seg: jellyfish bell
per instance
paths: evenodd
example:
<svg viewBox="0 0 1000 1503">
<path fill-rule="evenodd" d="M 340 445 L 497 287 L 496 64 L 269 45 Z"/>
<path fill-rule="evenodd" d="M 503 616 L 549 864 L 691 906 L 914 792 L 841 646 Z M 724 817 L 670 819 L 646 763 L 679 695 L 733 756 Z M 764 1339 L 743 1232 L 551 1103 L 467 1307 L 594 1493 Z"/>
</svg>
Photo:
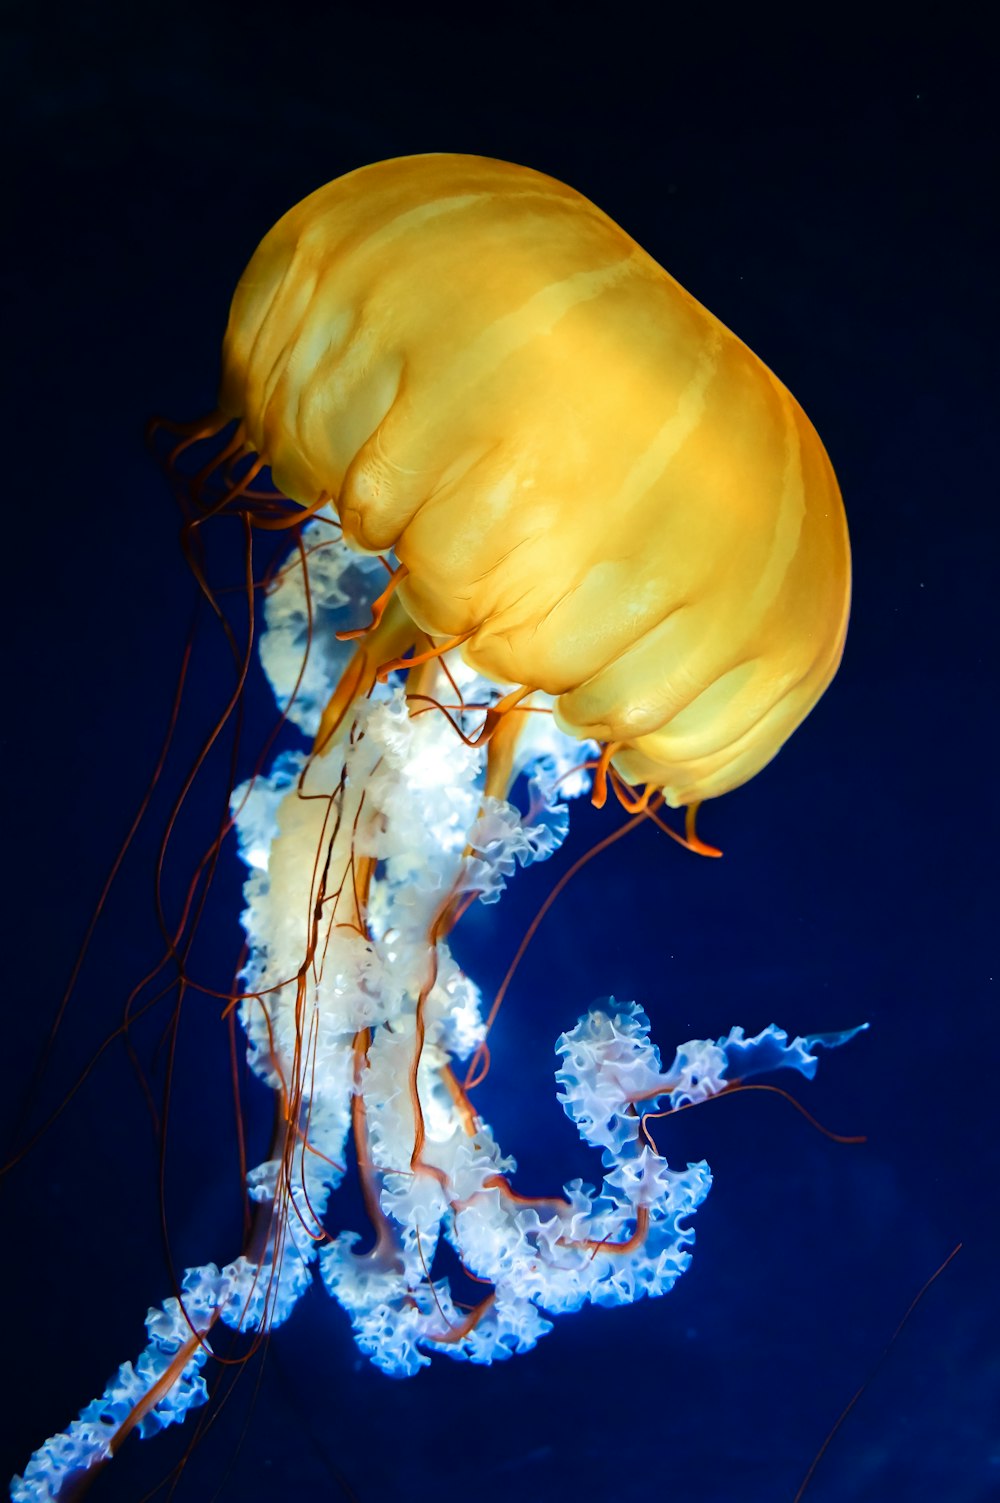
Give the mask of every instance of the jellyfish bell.
<svg viewBox="0 0 1000 1503">
<path fill-rule="evenodd" d="M 236 424 L 220 453 L 192 479 L 193 527 L 228 506 L 251 528 L 288 526 L 285 497 L 300 508 L 289 558 L 267 583 L 259 654 L 284 718 L 301 735 L 233 793 L 231 809 L 245 871 L 245 962 L 221 1016 L 240 1015 L 249 1067 L 276 1095 L 270 1152 L 245 1177 L 254 1223 L 230 1262 L 190 1267 L 147 1321 L 148 1345 L 65 1430 L 42 1445 L 11 1489 L 15 1503 L 62 1497 L 77 1473 L 105 1463 L 134 1429 L 146 1435 L 180 1421 L 209 1395 L 202 1372 L 223 1326 L 256 1337 L 287 1319 L 316 1275 L 348 1316 L 358 1348 L 383 1372 L 409 1377 L 441 1355 L 486 1365 L 534 1347 L 561 1313 L 664 1295 L 690 1262 L 691 1218 L 712 1183 L 706 1163 L 670 1168 L 647 1122 L 776 1069 L 815 1073 L 818 1048 L 843 1045 L 857 1030 L 790 1038 L 778 1027 L 689 1041 L 662 1058 L 637 1003 L 594 1005 L 556 1041 L 558 1101 L 605 1169 L 599 1189 L 572 1179 L 558 1195 L 526 1196 L 473 1096 L 493 1018 L 449 946 L 449 933 L 473 901 L 494 902 L 519 868 L 552 856 L 568 831 L 568 802 L 613 766 L 647 801 L 693 806 L 746 780 L 772 757 L 829 683 L 842 650 L 849 591 L 848 542 L 836 480 L 818 437 L 790 395 L 751 353 L 587 199 L 540 173 L 483 158 L 437 155 L 376 164 L 330 184 L 293 209 L 262 242 L 236 292 L 225 340 L 219 413 L 179 437 L 172 464 L 194 439 Z M 342 1226 L 333 1197 L 353 1163 L 369 1234 Z M 468 1277 L 476 1296 L 464 1302 L 439 1252 Z M 266 464 L 281 497 L 256 488 Z"/>
<path fill-rule="evenodd" d="M 565 730 L 614 748 L 614 764 L 630 784 L 654 784 L 672 806 L 695 804 L 746 782 L 769 761 L 829 685 L 842 654 L 850 595 L 849 543 L 839 488 L 824 446 L 797 402 L 762 362 L 604 213 L 574 190 L 534 170 L 480 157 L 437 154 L 384 161 L 341 177 L 301 201 L 263 238 L 236 290 L 224 343 L 220 403 L 288 496 L 308 507 L 331 497 L 350 545 L 372 552 L 393 551 L 405 571 L 396 594 L 412 625 L 435 641 L 460 641 L 463 658 L 489 681 L 546 691 Z"/>
</svg>

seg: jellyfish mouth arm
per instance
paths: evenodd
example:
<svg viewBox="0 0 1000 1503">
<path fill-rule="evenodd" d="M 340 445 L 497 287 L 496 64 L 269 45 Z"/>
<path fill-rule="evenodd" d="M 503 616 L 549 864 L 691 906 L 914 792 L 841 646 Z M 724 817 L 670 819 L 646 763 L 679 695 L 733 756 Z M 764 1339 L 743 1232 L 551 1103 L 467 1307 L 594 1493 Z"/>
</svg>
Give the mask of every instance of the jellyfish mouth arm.
<svg viewBox="0 0 1000 1503">
<path fill-rule="evenodd" d="M 478 733 L 497 693 L 454 653 L 416 666 L 409 686 L 377 680 L 386 634 L 409 629 L 394 597 L 359 648 L 335 643 L 335 612 L 318 649 L 328 669 L 311 677 L 280 643 L 261 646 L 278 698 L 315 745 L 281 753 L 269 774 L 234 792 L 233 807 L 244 864 L 248 954 L 239 1009 L 251 1067 L 276 1093 L 279 1121 L 270 1157 L 247 1176 L 258 1214 L 245 1252 L 221 1269 L 210 1263 L 186 1271 L 178 1296 L 147 1315 L 148 1346 L 69 1427 L 40 1448 L 11 1489 L 15 1503 L 58 1499 L 70 1475 L 107 1460 L 131 1429 L 150 1435 L 207 1398 L 208 1333 L 218 1322 L 256 1337 L 287 1318 L 317 1271 L 351 1320 L 358 1347 L 386 1373 L 413 1375 L 437 1352 L 486 1364 L 532 1347 L 560 1314 L 589 1303 L 612 1305 L 665 1293 L 690 1261 L 690 1219 L 712 1184 L 704 1162 L 673 1170 L 651 1142 L 642 1106 L 677 1110 L 761 1071 L 791 1067 L 810 1077 L 817 1046 L 839 1046 L 851 1033 L 788 1038 L 779 1028 L 688 1043 L 663 1070 L 645 1016 L 634 1003 L 593 1008 L 558 1040 L 557 1099 L 604 1165 L 600 1189 L 572 1180 L 557 1195 L 523 1196 L 512 1188 L 515 1168 L 457 1080 L 453 1064 L 474 1054 L 486 1037 L 478 990 L 455 962 L 447 935 L 471 901 L 494 903 L 517 868 L 553 854 L 569 828 L 566 798 L 589 791 L 587 749 L 562 732 L 533 696 L 509 704 L 487 740 Z M 353 1150 L 373 1235 L 364 1253 L 359 1231 L 336 1230 L 330 1200 Z M 434 1261 L 448 1243 L 476 1291 L 469 1301 Z M 301 646 L 302 609 L 279 592 L 273 610 Z M 330 596 L 343 603 L 343 572 L 359 566 L 335 555 Z M 525 813 L 505 796 L 521 773 L 528 783 Z M 329 705 L 337 705 L 329 735 L 319 734 Z M 454 713 L 438 707 L 449 690 L 457 697 Z"/>
<path fill-rule="evenodd" d="M 774 1027 L 747 1041 L 740 1029 L 720 1041 L 696 1041 L 683 1047 L 665 1072 L 648 1037 L 648 1023 L 635 1005 L 595 1010 L 559 1041 L 561 1100 L 586 1140 L 603 1153 L 606 1173 L 599 1193 L 574 1182 L 559 1196 L 524 1197 L 511 1188 L 512 1164 L 453 1080 L 452 1060 L 468 1053 L 449 1032 L 457 987 L 471 988 L 449 953 L 447 934 L 456 904 L 468 891 L 483 892 L 515 866 L 518 838 L 530 844 L 511 807 L 482 797 L 459 861 L 441 867 L 445 897 L 428 895 L 416 928 L 402 1006 L 370 1032 L 360 1086 L 364 1101 L 364 1173 L 377 1200 L 376 1248 L 394 1248 L 394 1259 L 357 1252 L 358 1235 L 344 1232 L 320 1251 L 320 1269 L 328 1288 L 350 1314 L 359 1345 L 376 1364 L 393 1373 L 415 1372 L 437 1346 L 470 1360 L 488 1362 L 531 1345 L 549 1327 L 549 1316 L 590 1301 L 607 1304 L 665 1292 L 688 1264 L 691 1235 L 687 1222 L 711 1185 L 707 1165 L 673 1171 L 647 1140 L 636 1104 L 668 1097 L 674 1106 L 759 1071 L 792 1065 L 808 1075 L 815 1066 L 809 1040 L 789 1040 Z M 449 1242 L 467 1274 L 493 1291 L 468 1309 L 458 1302 L 448 1279 L 433 1276 L 434 1251 L 443 1239 Z M 372 889 L 372 943 L 382 934 L 396 956 L 406 942 L 401 923 L 386 929 L 381 883 L 392 882 L 391 855 Z M 420 721 L 409 716 L 406 734 L 417 736 Z M 422 768 L 420 752 L 405 761 L 410 770 Z M 464 743 L 454 754 L 470 756 L 477 750 Z"/>
</svg>

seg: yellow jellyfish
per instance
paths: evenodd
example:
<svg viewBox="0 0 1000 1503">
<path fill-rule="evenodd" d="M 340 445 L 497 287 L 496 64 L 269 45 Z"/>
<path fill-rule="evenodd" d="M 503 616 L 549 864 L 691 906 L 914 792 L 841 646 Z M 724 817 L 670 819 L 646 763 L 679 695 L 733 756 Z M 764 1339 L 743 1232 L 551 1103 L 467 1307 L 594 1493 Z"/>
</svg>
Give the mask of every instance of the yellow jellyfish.
<svg viewBox="0 0 1000 1503">
<path fill-rule="evenodd" d="M 534 170 L 480 157 L 437 154 L 381 162 L 346 175 L 305 198 L 266 235 L 238 285 L 225 338 L 220 406 L 242 429 L 284 493 L 308 507 L 333 499 L 348 542 L 366 551 L 394 551 L 401 567 L 397 598 L 409 621 L 435 643 L 460 644 L 464 660 L 491 681 L 551 694 L 562 727 L 613 749 L 614 764 L 629 783 L 656 785 L 671 806 L 693 805 L 743 783 L 767 763 L 828 687 L 843 650 L 850 595 L 849 543 L 839 488 L 824 446 L 798 403 L 762 362 L 604 213 L 571 188 Z M 385 632 L 395 650 L 406 627 L 395 617 Z"/>
<path fill-rule="evenodd" d="M 598 800 L 608 780 L 627 807 L 695 806 L 744 782 L 768 762 L 828 685 L 842 652 L 849 600 L 849 546 L 838 486 L 821 442 L 797 403 L 767 368 L 600 210 L 567 186 L 530 169 L 470 156 L 430 155 L 385 162 L 351 173 L 306 198 L 265 237 L 237 288 L 225 340 L 219 413 L 187 431 L 177 449 L 235 423 L 227 444 L 191 489 L 199 514 L 233 508 L 250 528 L 288 525 L 286 502 L 254 487 L 263 467 L 296 509 L 297 548 L 268 588 L 262 659 L 284 711 L 310 738 L 232 796 L 245 868 L 247 958 L 235 996 L 253 1070 L 277 1093 L 276 1128 L 268 1157 L 247 1175 L 254 1227 L 231 1262 L 188 1269 L 174 1295 L 147 1316 L 148 1345 L 64 1431 L 41 1446 L 11 1489 L 16 1503 L 61 1496 L 77 1472 L 105 1463 L 135 1428 L 145 1435 L 181 1419 L 208 1396 L 202 1373 L 216 1322 L 259 1334 L 288 1317 L 317 1269 L 371 1362 L 406 1377 L 440 1354 L 486 1364 L 532 1347 L 562 1312 L 665 1294 L 690 1261 L 690 1219 L 711 1185 L 707 1164 L 670 1169 L 648 1123 L 766 1070 L 816 1070 L 815 1046 L 844 1043 L 850 1032 L 789 1039 L 779 1028 L 688 1042 L 661 1059 L 636 1003 L 595 1005 L 557 1040 L 559 1101 L 606 1169 L 599 1191 L 575 1179 L 559 1195 L 525 1196 L 473 1098 L 490 1021 L 447 936 L 472 901 L 494 899 L 517 867 L 552 854 L 566 831 L 565 799 L 586 787 L 589 763 Z M 338 1227 L 331 1197 L 353 1156 L 371 1236 Z M 446 1243 L 476 1293 L 467 1304 L 434 1259 Z M 530 787 L 524 811 L 509 796 L 522 775 Z M 214 473 L 223 492 L 207 505 L 204 487 Z"/>
</svg>

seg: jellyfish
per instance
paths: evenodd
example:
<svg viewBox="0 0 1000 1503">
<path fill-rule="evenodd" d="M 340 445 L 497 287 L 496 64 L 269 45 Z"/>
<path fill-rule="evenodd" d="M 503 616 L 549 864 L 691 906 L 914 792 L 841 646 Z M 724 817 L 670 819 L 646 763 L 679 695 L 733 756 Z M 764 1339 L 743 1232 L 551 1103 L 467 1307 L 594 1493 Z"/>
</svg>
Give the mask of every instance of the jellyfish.
<svg viewBox="0 0 1000 1503">
<path fill-rule="evenodd" d="M 15 1501 L 58 1499 L 69 1478 L 106 1462 L 133 1430 L 152 1435 L 204 1402 L 215 1327 L 262 1335 L 284 1321 L 317 1278 L 348 1315 L 359 1350 L 383 1372 L 408 1378 L 440 1356 L 487 1365 L 530 1350 L 565 1312 L 664 1295 L 691 1261 L 691 1218 L 712 1184 L 707 1163 L 671 1167 L 657 1145 L 656 1119 L 777 1069 L 814 1075 L 818 1048 L 842 1045 L 857 1029 L 789 1038 L 779 1027 L 687 1042 L 661 1057 L 642 1007 L 612 999 L 592 1006 L 556 1040 L 558 1100 L 603 1167 L 599 1187 L 574 1179 L 552 1194 L 528 1195 L 476 1103 L 494 1019 L 448 941 L 472 903 L 495 903 L 518 869 L 550 858 L 565 838 L 573 798 L 617 799 L 635 820 L 685 808 L 687 846 L 709 855 L 694 826 L 698 805 L 746 782 L 769 762 L 829 685 L 841 657 L 849 608 L 849 545 L 837 480 L 819 437 L 793 397 L 759 359 L 587 198 L 538 171 L 480 157 L 439 154 L 379 162 L 327 184 L 290 211 L 263 240 L 237 287 L 225 336 L 218 412 L 180 433 L 171 465 L 199 441 L 221 445 L 192 481 L 189 535 L 210 515 L 229 509 L 250 529 L 288 530 L 293 547 L 266 587 L 259 654 L 293 743 L 231 794 L 232 823 L 244 868 L 246 955 L 234 994 L 252 1070 L 275 1092 L 277 1125 L 267 1158 L 247 1173 L 252 1230 L 234 1259 L 187 1269 L 176 1292 L 148 1313 L 148 1345 L 67 1428 L 37 1450 L 11 1489 Z M 361 1184 L 367 1227 L 339 1226 L 335 1193 L 350 1162 Z M 478 1293 L 470 1303 L 435 1262 L 446 1245 Z"/>
</svg>

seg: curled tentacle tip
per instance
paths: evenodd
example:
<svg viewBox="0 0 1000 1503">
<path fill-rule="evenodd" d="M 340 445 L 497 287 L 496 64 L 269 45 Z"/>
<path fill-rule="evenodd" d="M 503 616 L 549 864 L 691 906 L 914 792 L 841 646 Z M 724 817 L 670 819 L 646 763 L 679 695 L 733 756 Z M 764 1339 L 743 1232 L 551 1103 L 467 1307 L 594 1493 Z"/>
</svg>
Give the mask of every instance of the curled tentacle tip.
<svg viewBox="0 0 1000 1503">
<path fill-rule="evenodd" d="M 694 854 L 711 858 L 721 858 L 724 853 L 721 849 L 711 845 L 703 841 L 699 838 L 689 839 L 686 843 L 688 847 Z"/>
<path fill-rule="evenodd" d="M 695 854 L 706 857 L 721 858 L 723 854 L 722 850 L 707 843 L 698 834 L 696 827 L 697 814 L 701 806 L 701 801 L 693 802 L 687 806 L 685 816 L 685 838 L 683 843 Z"/>
</svg>

